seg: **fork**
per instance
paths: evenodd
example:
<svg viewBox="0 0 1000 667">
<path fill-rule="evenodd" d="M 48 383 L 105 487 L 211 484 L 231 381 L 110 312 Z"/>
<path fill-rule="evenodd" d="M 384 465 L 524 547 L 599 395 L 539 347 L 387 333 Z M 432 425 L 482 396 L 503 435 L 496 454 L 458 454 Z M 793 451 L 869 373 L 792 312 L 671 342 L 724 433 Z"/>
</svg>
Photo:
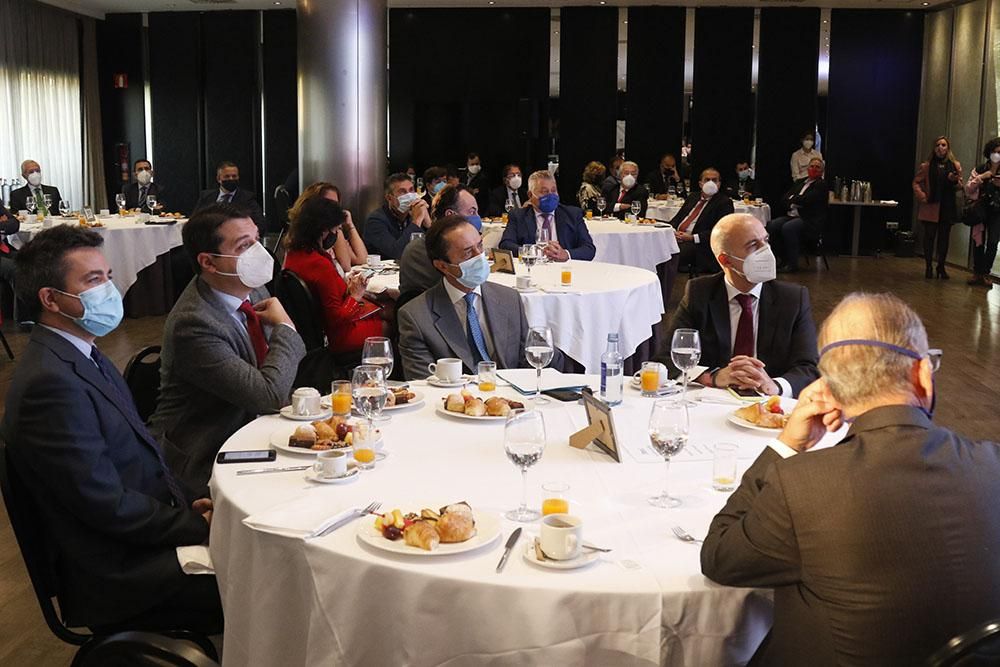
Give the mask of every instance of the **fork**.
<svg viewBox="0 0 1000 667">
<path fill-rule="evenodd" d="M 679 526 L 672 526 L 672 531 L 676 537 L 682 541 L 689 543 L 703 543 L 703 540 L 695 538 Z"/>
<path fill-rule="evenodd" d="M 328 526 L 318 533 L 311 536 L 313 539 L 325 536 L 349 521 L 366 515 L 376 513 L 381 506 L 380 502 L 372 502 L 367 507 L 355 509 L 352 514 L 337 521 Z"/>
</svg>

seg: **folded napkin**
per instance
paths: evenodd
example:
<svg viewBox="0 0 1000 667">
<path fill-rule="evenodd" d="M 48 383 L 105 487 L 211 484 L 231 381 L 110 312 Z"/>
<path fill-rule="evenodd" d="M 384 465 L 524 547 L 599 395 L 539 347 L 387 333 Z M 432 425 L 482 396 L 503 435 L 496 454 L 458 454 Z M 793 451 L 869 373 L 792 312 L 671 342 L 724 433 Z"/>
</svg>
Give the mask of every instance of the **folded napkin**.
<svg viewBox="0 0 1000 667">
<path fill-rule="evenodd" d="M 208 546 L 204 545 L 178 546 L 176 550 L 178 561 L 184 573 L 189 575 L 210 574 L 215 574 L 215 570 L 212 561 Z"/>
<path fill-rule="evenodd" d="M 243 520 L 243 524 L 259 531 L 294 537 L 307 537 L 319 532 L 334 523 L 353 515 L 355 508 L 341 508 L 333 507 L 324 499 L 314 494 L 307 495 L 275 506 L 268 510 L 251 515 Z"/>
</svg>

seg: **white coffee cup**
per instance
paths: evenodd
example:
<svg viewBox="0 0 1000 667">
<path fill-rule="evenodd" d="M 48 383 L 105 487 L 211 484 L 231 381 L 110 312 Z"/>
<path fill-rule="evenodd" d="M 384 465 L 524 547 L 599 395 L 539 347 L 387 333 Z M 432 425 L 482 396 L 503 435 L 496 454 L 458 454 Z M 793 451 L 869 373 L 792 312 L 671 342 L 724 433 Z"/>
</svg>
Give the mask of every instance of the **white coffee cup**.
<svg viewBox="0 0 1000 667">
<path fill-rule="evenodd" d="M 318 453 L 312 469 L 321 476 L 325 478 L 335 478 L 344 476 L 347 472 L 348 457 L 346 452 L 342 450 L 329 450 Z"/>
<path fill-rule="evenodd" d="M 659 368 L 659 386 L 662 387 L 669 382 L 669 372 L 666 366 L 662 364 L 657 364 Z M 636 382 L 640 382 L 641 371 L 637 371 L 633 376 Z"/>
<path fill-rule="evenodd" d="M 109 209 L 100 209 L 99 214 L 100 217 L 109 217 L 110 213 Z"/>
<path fill-rule="evenodd" d="M 382 261 L 380 255 L 376 254 L 368 254 L 368 266 L 373 268 L 377 268 L 381 266 Z"/>
<path fill-rule="evenodd" d="M 302 416 L 318 414 L 321 410 L 320 401 L 320 394 L 314 387 L 302 387 L 295 390 L 292 395 L 292 410 L 293 414 Z"/>
<path fill-rule="evenodd" d="M 438 362 L 428 364 L 428 370 L 440 380 L 446 382 L 455 382 L 462 376 L 462 363 L 461 359 L 453 358 L 443 358 L 436 361 Z"/>
<path fill-rule="evenodd" d="M 530 277 L 526 275 L 516 276 L 516 285 L 517 289 L 529 289 L 531 284 Z"/>
<path fill-rule="evenodd" d="M 542 518 L 539 538 L 542 551 L 550 558 L 557 560 L 569 560 L 579 556 L 582 540 L 582 520 L 578 517 L 567 514 L 550 514 Z"/>
</svg>

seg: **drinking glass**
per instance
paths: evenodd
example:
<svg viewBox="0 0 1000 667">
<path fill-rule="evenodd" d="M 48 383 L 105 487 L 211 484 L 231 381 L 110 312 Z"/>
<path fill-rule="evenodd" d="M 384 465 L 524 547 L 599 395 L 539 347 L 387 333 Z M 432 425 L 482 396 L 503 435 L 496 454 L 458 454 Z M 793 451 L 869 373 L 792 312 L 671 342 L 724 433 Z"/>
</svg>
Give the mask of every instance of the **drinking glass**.
<svg viewBox="0 0 1000 667">
<path fill-rule="evenodd" d="M 504 203 L 504 208 L 505 212 L 509 214 L 515 207 L 515 205 L 513 201 L 509 199 Z"/>
<path fill-rule="evenodd" d="M 680 499 L 670 496 L 668 490 L 670 459 L 684 448 L 688 439 L 689 427 L 688 409 L 683 403 L 672 399 L 660 399 L 655 402 L 650 415 L 648 431 L 653 448 L 664 458 L 666 465 L 663 493 L 649 498 L 648 502 L 656 507 L 673 508 L 682 504 Z"/>
<path fill-rule="evenodd" d="M 33 197 L 30 196 L 26 198 L 25 205 L 25 210 L 30 214 L 35 214 L 37 209 L 37 200 Z"/>
<path fill-rule="evenodd" d="M 126 203 L 126 199 L 124 194 L 118 193 L 115 197 L 116 205 L 117 203 L 119 215 L 124 215 L 125 207 Z"/>
<path fill-rule="evenodd" d="M 360 468 L 364 470 L 370 470 L 374 468 L 376 459 L 375 444 L 377 439 L 377 435 L 374 429 L 366 424 L 362 423 L 356 425 L 353 429 L 353 442 L 352 447 L 355 460 Z"/>
<path fill-rule="evenodd" d="M 536 391 L 533 398 L 537 404 L 545 404 L 549 401 L 541 396 L 540 388 L 542 369 L 550 363 L 554 353 L 554 346 L 551 332 L 548 327 L 531 327 L 528 332 L 525 343 L 525 353 L 528 363 L 536 369 Z"/>
<path fill-rule="evenodd" d="M 331 390 L 331 407 L 334 414 L 341 416 L 350 416 L 353 398 L 352 391 L 352 382 L 344 380 L 332 381 Z"/>
<path fill-rule="evenodd" d="M 70 201 L 66 199 L 61 199 L 59 206 L 59 211 L 62 216 L 66 217 L 70 214 L 71 208 Z"/>
<path fill-rule="evenodd" d="M 496 390 L 496 378 L 497 366 L 495 362 L 489 361 L 480 361 L 477 366 L 477 375 L 478 387 L 481 392 L 492 392 Z"/>
<path fill-rule="evenodd" d="M 607 208 L 607 204 L 606 200 L 602 195 L 596 199 L 595 205 L 600 214 L 603 219 L 604 216 L 604 212 Z"/>
<path fill-rule="evenodd" d="M 424 191 L 424 180 L 419 176 L 416 180 L 415 188 L 417 193 L 422 195 Z"/>
<path fill-rule="evenodd" d="M 383 377 L 388 384 L 394 365 L 394 359 L 392 347 L 390 339 L 383 337 L 367 337 L 364 342 L 362 354 L 362 364 L 380 366 L 383 370 Z M 389 415 L 379 417 L 378 421 L 385 422 L 390 420 Z"/>
<path fill-rule="evenodd" d="M 673 362 L 682 372 L 682 395 L 681 402 L 686 407 L 692 407 L 694 403 L 686 399 L 687 385 L 689 381 L 688 372 L 695 367 L 700 359 L 700 339 L 699 332 L 694 329 L 682 329 L 675 330 L 671 345 L 671 358 Z"/>
<path fill-rule="evenodd" d="M 538 250 L 536 245 L 532 244 L 521 245 L 519 252 L 519 257 L 524 263 L 528 270 L 529 285 L 531 281 L 531 270 L 538 260 Z"/>
<path fill-rule="evenodd" d="M 633 215 L 637 220 L 641 209 L 641 202 L 637 201 L 633 201 L 630 208 Z"/>
<path fill-rule="evenodd" d="M 420 241 L 422 242 L 425 238 L 425 233 L 421 232 L 412 232 L 409 240 L 411 243 L 415 241 Z"/>
<path fill-rule="evenodd" d="M 151 214 L 155 211 L 157 204 L 157 199 L 156 195 L 149 194 L 151 195 L 147 195 L 146 202 L 147 207 Z"/>
<path fill-rule="evenodd" d="M 569 484 L 562 482 L 547 482 L 542 485 L 543 494 L 542 505 L 542 515 L 555 514 L 568 514 L 570 510 L 569 498 L 567 498 L 570 488 Z"/>
<path fill-rule="evenodd" d="M 667 191 L 668 197 L 672 199 L 676 196 L 677 192 L 675 186 L 671 185 L 672 186 L 669 186 Z"/>
<path fill-rule="evenodd" d="M 538 249 L 538 261 L 543 263 L 548 260 L 544 254 L 544 250 L 552 239 L 551 229 L 548 229 L 543 226 L 538 231 L 537 235 L 536 246 Z"/>
<path fill-rule="evenodd" d="M 546 437 L 543 415 L 537 411 L 527 411 L 522 408 L 511 410 L 506 419 L 504 433 L 504 449 L 510 461 L 520 468 L 522 475 L 522 496 L 520 506 L 516 509 L 508 511 L 505 515 L 510 520 L 521 522 L 531 522 L 541 517 L 539 510 L 530 509 L 527 504 L 527 469 L 539 461 L 544 450 Z"/>
<path fill-rule="evenodd" d="M 48 215 L 51 215 L 52 203 L 52 196 L 48 194 L 43 194 L 42 198 Z"/>
<path fill-rule="evenodd" d="M 736 485 L 737 461 L 739 449 L 735 443 L 719 442 L 715 447 L 713 458 L 713 470 L 712 485 L 715 490 L 724 492 L 733 491 Z"/>
<path fill-rule="evenodd" d="M 385 404 L 388 394 L 382 366 L 362 365 L 354 369 L 352 380 L 352 387 L 355 406 L 367 419 L 369 428 L 374 430 L 374 420 L 380 416 Z"/>
</svg>

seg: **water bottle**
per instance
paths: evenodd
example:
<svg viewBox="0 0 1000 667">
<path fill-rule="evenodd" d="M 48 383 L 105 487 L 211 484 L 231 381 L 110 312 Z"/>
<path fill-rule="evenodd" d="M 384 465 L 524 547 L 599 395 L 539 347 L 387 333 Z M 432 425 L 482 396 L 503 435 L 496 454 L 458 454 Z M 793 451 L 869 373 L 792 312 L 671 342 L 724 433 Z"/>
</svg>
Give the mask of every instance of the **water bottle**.
<svg viewBox="0 0 1000 667">
<path fill-rule="evenodd" d="M 619 350 L 619 335 L 611 332 L 608 336 L 608 342 L 606 351 L 601 358 L 601 369 L 600 398 L 610 406 L 621 404 L 623 396 L 623 358 Z"/>
</svg>

